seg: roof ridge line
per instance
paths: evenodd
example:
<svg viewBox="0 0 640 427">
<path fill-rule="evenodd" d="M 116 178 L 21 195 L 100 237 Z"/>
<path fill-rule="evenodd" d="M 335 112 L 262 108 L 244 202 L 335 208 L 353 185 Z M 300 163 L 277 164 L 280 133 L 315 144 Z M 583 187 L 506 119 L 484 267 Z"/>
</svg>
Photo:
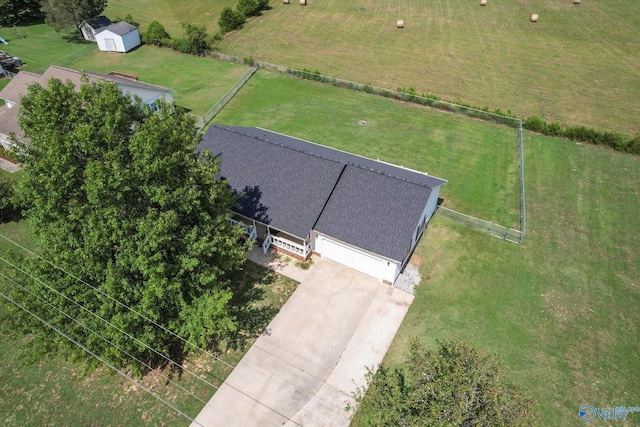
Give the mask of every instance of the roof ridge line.
<svg viewBox="0 0 640 427">
<path fill-rule="evenodd" d="M 303 150 L 265 139 L 257 136 L 249 135 L 222 125 L 213 125 L 216 127 L 247 137 L 270 144 L 276 146 L 300 153 L 308 155 L 325 160 L 331 161 L 339 164 L 346 165 L 346 163 L 333 159 Z M 254 129 L 258 129 L 267 131 L 268 130 L 257 127 Z"/>
<path fill-rule="evenodd" d="M 285 137 L 296 139 L 300 141 L 337 151 L 353 156 L 374 162 L 385 164 L 389 166 L 396 167 L 418 174 L 424 175 L 436 179 L 443 181 L 446 183 L 447 181 L 429 174 L 400 166 L 377 159 L 370 158 L 331 147 L 327 147 L 317 143 L 266 129 L 258 127 L 254 127 L 263 131 L 270 132 Z M 404 178 L 379 170 L 361 165 L 351 162 L 345 162 L 327 158 L 323 156 L 303 150 L 293 149 L 296 151 L 317 157 L 334 161 L 343 164 L 359 168 L 363 170 L 374 172 L 386 176 L 426 188 L 435 188 L 425 184 L 421 184 L 409 179 Z M 244 134 L 240 132 L 236 132 L 236 133 L 280 146 L 291 149 L 293 148 L 257 137 Z"/>
</svg>

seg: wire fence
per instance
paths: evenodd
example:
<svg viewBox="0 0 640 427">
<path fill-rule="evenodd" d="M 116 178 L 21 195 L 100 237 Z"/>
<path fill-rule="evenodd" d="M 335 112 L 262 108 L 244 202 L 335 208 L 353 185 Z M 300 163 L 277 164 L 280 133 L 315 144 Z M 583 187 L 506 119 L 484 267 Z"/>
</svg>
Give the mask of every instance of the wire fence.
<svg viewBox="0 0 640 427">
<path fill-rule="evenodd" d="M 526 214 L 525 191 L 525 183 L 524 160 L 523 126 L 522 120 L 520 123 L 518 129 L 518 153 L 519 175 L 519 183 L 520 205 L 520 230 L 522 234 L 522 238 L 520 241 L 520 244 L 526 232 Z"/>
<path fill-rule="evenodd" d="M 82 47 L 75 51 L 63 57 L 34 71 L 36 74 L 40 74 L 44 72 L 50 65 L 55 65 L 63 67 L 67 67 L 73 62 L 78 59 L 87 55 L 98 47 L 95 43 L 92 43 Z"/>
<path fill-rule="evenodd" d="M 509 228 L 493 222 L 488 221 L 471 216 L 441 206 L 436 210 L 437 214 L 467 227 L 511 242 L 521 244 L 525 234 L 522 231 Z"/>
<path fill-rule="evenodd" d="M 502 114 L 499 109 L 492 112 L 487 109 L 479 109 L 464 105 L 443 101 L 432 95 L 419 95 L 410 88 L 408 92 L 387 89 L 328 76 L 308 70 L 303 70 L 256 60 L 252 58 L 242 58 L 217 52 L 207 52 L 207 55 L 222 60 L 235 63 L 243 64 L 300 78 L 324 83 L 339 87 L 378 95 L 397 100 L 418 104 L 445 111 L 493 122 L 511 127 L 517 128 L 518 166 L 520 225 L 520 230 L 512 229 L 493 222 L 480 219 L 443 207 L 438 208 L 441 215 L 466 226 L 515 243 L 522 243 L 526 230 L 526 210 L 525 197 L 523 123 L 521 119 L 513 116 Z"/>
<path fill-rule="evenodd" d="M 256 72 L 257 68 L 257 67 L 250 67 L 245 73 L 214 106 L 202 116 L 196 116 L 196 126 L 202 129 L 214 118 Z"/>
<path fill-rule="evenodd" d="M 207 56 L 230 62 L 249 65 L 270 71 L 273 71 L 303 79 L 321 82 L 335 86 L 378 95 L 393 99 L 419 104 L 442 110 L 466 115 L 472 117 L 494 122 L 516 128 L 520 126 L 522 122 L 519 118 L 503 114 L 498 110 L 492 112 L 487 109 L 479 109 L 464 105 L 444 101 L 433 95 L 421 95 L 416 93 L 410 88 L 408 92 L 388 89 L 328 76 L 308 70 L 303 70 L 256 60 L 252 58 L 242 58 L 217 52 L 208 51 Z"/>
</svg>

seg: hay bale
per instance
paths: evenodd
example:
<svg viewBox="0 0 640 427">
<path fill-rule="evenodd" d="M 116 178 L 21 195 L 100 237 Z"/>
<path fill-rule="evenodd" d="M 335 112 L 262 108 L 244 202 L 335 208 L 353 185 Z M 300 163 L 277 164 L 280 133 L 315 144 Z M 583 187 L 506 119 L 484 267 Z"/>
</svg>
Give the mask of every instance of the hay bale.
<svg viewBox="0 0 640 427">
<path fill-rule="evenodd" d="M 573 0 L 573 4 L 580 4 L 580 1 L 582 0 Z"/>
<path fill-rule="evenodd" d="M 487 0 L 481 0 L 480 5 L 482 6 L 486 6 L 487 4 Z"/>
<path fill-rule="evenodd" d="M 283 0 L 283 4 L 290 4 L 290 0 Z"/>
<path fill-rule="evenodd" d="M 396 23 L 397 28 L 402 29 L 400 28 L 404 28 L 404 21 L 402 20 L 397 20 L 397 25 Z"/>
<path fill-rule="evenodd" d="M 305 5 L 307 4 L 306 0 L 300 0 L 300 5 L 304 6 Z"/>
<path fill-rule="evenodd" d="M 535 23 L 536 22 L 537 22 L 539 17 L 538 14 L 532 14 L 530 18 L 530 21 Z"/>
</svg>

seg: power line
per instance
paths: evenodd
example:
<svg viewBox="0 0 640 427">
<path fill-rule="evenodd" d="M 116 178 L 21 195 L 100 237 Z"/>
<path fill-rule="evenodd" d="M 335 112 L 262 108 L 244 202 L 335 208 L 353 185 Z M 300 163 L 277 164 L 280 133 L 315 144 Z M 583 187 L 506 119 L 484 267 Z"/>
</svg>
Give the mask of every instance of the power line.
<svg viewBox="0 0 640 427">
<path fill-rule="evenodd" d="M 192 422 L 197 424 L 202 427 L 206 427 L 160 396 L 144 385 L 120 370 L 69 336 L 64 332 L 60 330 L 26 308 L 8 296 L 1 292 L 0 295 L 1 296 L 40 321 L 44 324 L 66 338 L 73 343 L 109 367 L 128 380 L 132 382 L 181 415 Z"/>
<path fill-rule="evenodd" d="M 84 324 L 59 308 L 47 301 L 0 271 L 0 276 L 4 277 L 23 290 L 49 306 L 53 308 L 68 318 L 89 331 L 133 359 L 146 367 L 150 370 L 154 370 L 151 366 L 132 355 L 125 350 L 119 347 L 119 346 Z M 160 373 L 159 375 L 179 388 L 183 391 L 195 398 L 204 404 L 208 403 L 201 399 L 193 393 L 187 390 L 166 376 Z"/>
<path fill-rule="evenodd" d="M 44 323 L 63 335 L 75 344 L 80 346 L 84 350 L 88 352 L 93 355 L 106 364 L 111 368 L 119 372 L 116 368 L 109 364 L 105 362 L 101 358 L 97 356 L 86 348 L 67 336 L 66 334 L 62 333 L 48 323 L 32 313 L 27 309 L 21 306 L 11 299 L 0 293 L 0 294 L 8 299 L 19 307 L 23 309 Z M 288 420 L 297 425 L 301 425 L 300 424 L 290 419 L 290 418 L 260 401 L 234 386 L 228 383 L 227 382 L 227 386 L 257 403 L 258 404 Z M 41 283 L 46 287 L 52 290 L 66 299 L 69 300 L 78 306 L 78 303 L 70 299 L 49 286 L 36 277 L 31 275 L 0 257 L 0 261 L 1 260 L 17 269 L 25 274 L 30 277 Z M 261 414 L 260 416 L 264 418 L 277 425 L 280 425 L 280 423 L 268 417 L 267 415 Z M 208 384 L 217 389 L 219 388 L 214 385 L 209 383 L 209 382 L 194 374 L 193 375 L 198 379 Z M 148 391 L 146 387 L 141 386 L 141 387 L 155 396 L 157 396 L 152 391 Z M 89 311 L 89 313 L 95 316 L 108 323 L 108 322 L 93 313 Z M 15 283 L 13 280 L 1 272 L 0 274 Z M 189 419 L 197 424 L 202 426 L 203 425 L 187 416 Z M 141 343 L 155 352 L 154 349 L 141 342 Z M 173 363 L 181 367 L 180 365 L 173 361 L 168 359 Z M 138 382 L 132 379 L 137 385 Z M 120 375 L 124 375 L 128 378 L 125 373 Z M 118 328 L 112 325 L 110 325 L 117 329 Z M 186 368 L 182 368 L 189 372 Z M 124 333 L 129 336 L 126 332 L 122 332 Z M 132 339 L 136 339 L 132 337 Z M 181 414 L 183 413 L 179 411 Z"/>
<path fill-rule="evenodd" d="M 74 304 L 84 311 L 99 319 L 108 325 L 140 344 L 152 351 L 152 352 L 177 366 L 196 378 L 217 390 L 219 387 L 204 379 L 162 353 L 156 350 L 147 344 L 139 340 L 117 326 L 113 325 L 112 323 L 93 312 L 45 283 L 41 280 L 1 257 L 0 260 L 8 264 L 19 271 L 40 283 L 48 289 L 50 290 Z M 221 378 L 213 377 L 223 382 L 224 382 Z"/>
<path fill-rule="evenodd" d="M 25 247 L 7 237 L 0 233 L 0 237 L 1 237 L 40 259 L 56 269 L 61 271 L 76 280 L 90 287 L 109 299 L 118 304 L 165 331 L 177 338 L 189 346 L 196 349 L 233 369 L 236 367 L 213 354 L 186 340 L 177 334 L 137 311 L 102 291 L 96 286 L 90 284 L 51 262 Z"/>
<path fill-rule="evenodd" d="M 134 310 L 90 284 L 48 261 L 34 252 L 24 247 L 18 243 L 1 234 L 0 236 L 59 270 L 71 277 L 88 286 L 134 313 L 145 319 L 186 343 L 194 347 L 230 367 L 236 368 L 212 354 L 188 342 L 181 337 L 150 319 Z M 61 296 L 119 331 L 148 348 L 157 354 L 180 367 L 202 381 L 218 390 L 218 387 L 201 378 L 193 373 L 157 351 L 146 344 L 138 340 L 101 317 L 87 309 L 58 291 L 43 282 L 38 278 L 28 273 L 1 257 L 1 260 L 47 287 Z M 228 387 L 233 389 L 251 400 L 291 422 L 297 425 L 301 425 L 278 411 L 246 393 L 233 385 L 226 383 Z M 265 415 L 260 415 L 277 425 L 280 424 Z M 301 404 L 292 399 L 289 399 L 296 403 Z M 221 379 L 214 376 L 217 380 Z M 226 381 L 220 380 L 224 383 Z"/>
</svg>

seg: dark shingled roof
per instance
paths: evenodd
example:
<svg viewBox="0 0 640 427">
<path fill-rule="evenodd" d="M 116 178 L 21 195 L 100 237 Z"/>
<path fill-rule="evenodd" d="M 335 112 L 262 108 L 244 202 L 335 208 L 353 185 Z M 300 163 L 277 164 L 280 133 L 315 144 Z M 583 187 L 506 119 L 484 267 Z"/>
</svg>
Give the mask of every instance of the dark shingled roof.
<svg viewBox="0 0 640 427">
<path fill-rule="evenodd" d="M 228 179 L 231 187 L 236 192 L 241 194 L 239 213 L 301 238 L 306 238 L 313 227 L 340 174 L 343 167 L 341 163 L 319 158 L 216 126 L 211 126 L 198 147 L 198 152 L 206 148 L 215 156 L 221 156 L 221 177 Z"/>
<path fill-rule="evenodd" d="M 403 261 L 407 254 L 413 234 L 433 188 L 445 184 L 444 180 L 404 168 L 376 161 L 262 129 L 255 128 L 211 126 L 198 147 L 198 152 L 206 148 L 215 156 L 221 156 L 221 176 L 228 179 L 233 190 L 243 194 L 237 212 L 304 239 L 312 229 L 350 244 L 394 260 Z"/>
<path fill-rule="evenodd" d="M 409 251 L 412 238 L 432 189 L 354 166 L 347 166 L 314 228 L 318 232 L 391 259 L 401 261 L 405 258 Z"/>
<path fill-rule="evenodd" d="M 446 181 L 436 177 L 414 171 L 394 165 L 356 155 L 321 145 L 311 142 L 298 139 L 285 135 L 259 128 L 234 127 L 230 126 L 225 128 L 227 128 L 241 133 L 302 151 L 321 157 L 327 158 L 347 164 L 357 165 L 357 166 L 390 175 L 422 185 L 433 187 L 443 185 Z"/>
<path fill-rule="evenodd" d="M 85 21 L 92 29 L 96 30 L 103 29 L 108 26 L 112 24 L 112 20 L 111 22 L 106 16 L 100 16 L 98 17 L 92 18 Z"/>
</svg>

